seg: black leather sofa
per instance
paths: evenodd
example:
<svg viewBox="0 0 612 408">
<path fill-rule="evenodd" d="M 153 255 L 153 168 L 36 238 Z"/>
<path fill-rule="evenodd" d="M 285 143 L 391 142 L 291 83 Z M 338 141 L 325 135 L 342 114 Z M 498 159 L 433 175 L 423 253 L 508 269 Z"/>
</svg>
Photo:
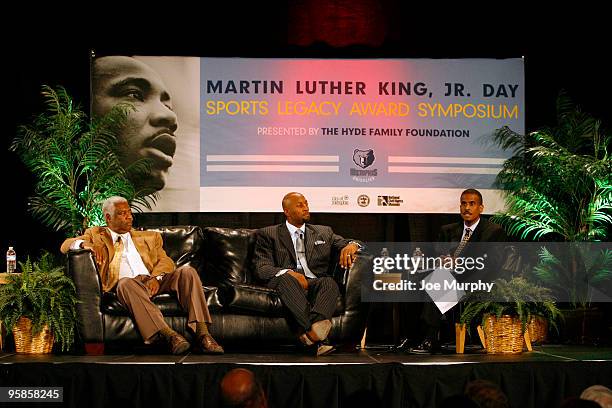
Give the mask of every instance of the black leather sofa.
<svg viewBox="0 0 612 408">
<path fill-rule="evenodd" d="M 162 235 L 166 252 L 178 265 L 189 264 L 197 270 L 203 283 L 209 309 L 212 315 L 211 333 L 226 349 L 239 348 L 243 350 L 245 346 L 268 347 L 298 344 L 288 316 L 276 292 L 264 286 L 255 276 L 252 261 L 256 230 L 190 226 L 147 228 L 158 231 Z M 118 301 L 115 293 L 102 293 L 96 265 L 91 253 L 86 250 L 75 250 L 68 253 L 68 272 L 74 280 L 80 302 L 78 306 L 78 335 L 88 354 L 99 354 L 109 349 L 122 348 L 143 344 L 142 339 L 127 311 Z M 330 336 L 332 342 L 351 348 L 358 344 L 362 336 L 366 323 L 368 304 L 361 302 L 361 279 L 370 269 L 371 256 L 362 254 L 348 273 L 336 265 L 330 265 L 330 272 L 339 285 L 341 294 L 338 299 Z M 186 336 L 191 336 L 186 331 L 186 314 L 171 294 L 160 294 L 154 298 L 169 325 Z"/>
</svg>

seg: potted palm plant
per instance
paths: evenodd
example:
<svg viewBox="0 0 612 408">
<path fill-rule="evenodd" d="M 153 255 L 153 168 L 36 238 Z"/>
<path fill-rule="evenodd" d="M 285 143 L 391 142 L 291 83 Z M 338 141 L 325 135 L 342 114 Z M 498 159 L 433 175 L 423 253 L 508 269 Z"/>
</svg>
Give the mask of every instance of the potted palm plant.
<svg viewBox="0 0 612 408">
<path fill-rule="evenodd" d="M 477 292 L 466 298 L 464 307 L 460 317 L 460 323 L 468 326 L 475 321 L 479 321 L 479 333 L 488 353 L 522 353 L 525 333 L 536 317 L 545 321 L 548 326 L 557 328 L 556 323 L 560 316 L 560 312 L 552 297 L 550 289 L 538 286 L 533 284 L 523 277 L 515 277 L 507 281 L 503 279 L 496 280 L 493 289 L 489 292 Z"/>
<path fill-rule="evenodd" d="M 100 204 L 107 198 L 114 195 L 124 196 L 135 209 L 151 208 L 157 197 L 152 189 L 144 187 L 138 190 L 131 180 L 150 171 L 150 161 L 142 159 L 125 168 L 120 164 L 118 134 L 133 106 L 120 104 L 103 116 L 90 121 L 62 86 L 55 89 L 43 85 L 42 92 L 46 109 L 29 124 L 22 126 L 11 147 L 35 176 L 34 192 L 29 201 L 29 209 L 33 215 L 45 224 L 57 231 L 63 231 L 69 236 L 80 235 L 87 227 L 104 224 Z"/>
<path fill-rule="evenodd" d="M 64 267 L 56 265 L 52 256 L 49 252 L 44 252 L 38 261 L 31 261 L 29 257 L 25 263 L 20 262 L 21 273 L 11 274 L 4 285 L 0 285 L 0 319 L 6 327 L 8 332 L 13 332 L 15 341 L 16 351 L 22 353 L 50 353 L 54 343 L 60 344 L 62 351 L 68 350 L 74 341 L 74 328 L 77 320 L 76 309 L 77 301 L 75 287 L 71 279 L 64 274 Z"/>
<path fill-rule="evenodd" d="M 600 122 L 574 105 L 564 93 L 557 99 L 557 125 L 521 136 L 504 126 L 495 133 L 495 142 L 504 149 L 513 149 L 513 156 L 507 160 L 497 178 L 497 184 L 505 193 L 507 210 L 494 216 L 492 220 L 504 226 L 508 232 L 521 240 L 565 243 L 554 250 L 543 246 L 538 255 L 539 263 L 534 270 L 535 276 L 541 283 L 553 288 L 557 287 L 561 298 L 568 300 L 567 322 L 571 322 L 573 314 L 581 318 L 600 315 L 600 311 L 591 308 L 590 288 L 612 278 L 612 252 L 606 249 L 589 253 L 587 242 L 608 241 L 612 232 L 612 158 L 609 151 L 612 136 L 603 132 Z M 583 330 L 587 327 L 598 327 L 598 322 L 590 325 L 583 323 L 575 325 Z M 580 339 L 590 337 L 584 332 L 573 336 Z"/>
</svg>

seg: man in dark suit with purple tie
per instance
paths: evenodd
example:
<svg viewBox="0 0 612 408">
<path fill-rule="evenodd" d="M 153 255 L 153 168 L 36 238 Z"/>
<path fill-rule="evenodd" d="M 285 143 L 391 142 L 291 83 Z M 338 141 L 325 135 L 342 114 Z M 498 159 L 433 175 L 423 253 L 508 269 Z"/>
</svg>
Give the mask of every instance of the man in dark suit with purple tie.
<svg viewBox="0 0 612 408">
<path fill-rule="evenodd" d="M 255 264 L 257 276 L 267 282 L 268 286 L 277 290 L 282 301 L 297 323 L 300 329 L 298 334 L 300 341 L 306 345 L 315 347 L 318 356 L 332 352 L 333 347 L 324 343 L 332 326 L 331 319 L 339 294 L 338 286 L 332 277 L 335 259 L 331 259 L 334 253 L 340 253 L 339 263 L 344 268 L 350 268 L 356 257 L 357 251 L 361 248 L 361 244 L 336 235 L 330 227 L 326 226 L 307 224 L 310 219 L 308 203 L 303 194 L 292 192 L 285 195 L 282 201 L 282 207 L 287 221 L 282 224 L 263 228 L 258 231 L 255 249 Z"/>
<path fill-rule="evenodd" d="M 497 271 L 502 263 L 504 254 L 499 246 L 492 247 L 484 253 L 485 247 L 474 243 L 491 242 L 507 242 L 507 236 L 502 227 L 480 217 L 484 209 L 482 194 L 476 189 L 467 189 L 460 195 L 460 213 L 462 221 L 442 226 L 437 241 L 444 244 L 435 249 L 444 258 L 476 258 L 484 256 L 486 260 L 486 267 L 480 270 L 475 268 L 463 274 L 456 274 L 455 278 L 459 282 L 483 280 L 488 281 L 491 273 Z M 419 345 L 410 350 L 416 353 L 429 353 L 439 351 L 439 334 L 443 316 L 433 302 L 428 302 L 423 305 L 421 320 L 424 326 L 425 338 Z"/>
</svg>

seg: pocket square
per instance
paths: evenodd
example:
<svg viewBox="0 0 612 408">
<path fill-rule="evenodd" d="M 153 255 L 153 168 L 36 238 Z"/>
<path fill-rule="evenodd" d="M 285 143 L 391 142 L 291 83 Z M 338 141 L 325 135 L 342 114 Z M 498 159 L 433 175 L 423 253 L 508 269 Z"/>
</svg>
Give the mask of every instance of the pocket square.
<svg viewBox="0 0 612 408">
<path fill-rule="evenodd" d="M 318 241 L 315 241 L 314 245 L 318 245 L 325 244 L 325 241 L 320 240 L 316 240 Z"/>
</svg>

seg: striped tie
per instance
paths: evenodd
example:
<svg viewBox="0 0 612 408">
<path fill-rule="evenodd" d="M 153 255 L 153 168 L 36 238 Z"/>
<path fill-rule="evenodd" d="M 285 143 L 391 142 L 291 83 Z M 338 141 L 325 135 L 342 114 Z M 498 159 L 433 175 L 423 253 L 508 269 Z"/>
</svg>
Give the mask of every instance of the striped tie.
<svg viewBox="0 0 612 408">
<path fill-rule="evenodd" d="M 454 253 L 454 257 L 457 258 L 465 247 L 469 240 L 471 236 L 471 231 L 470 227 L 465 229 L 465 234 L 462 240 L 456 249 Z"/>
<path fill-rule="evenodd" d="M 114 256 L 109 265 L 109 273 L 112 281 L 114 280 L 113 277 L 118 277 L 119 275 L 122 255 L 124 248 L 123 241 L 119 235 L 117 240 L 114 244 Z"/>
<path fill-rule="evenodd" d="M 301 230 L 296 230 L 296 252 L 298 263 L 297 268 L 299 273 L 303 273 L 307 276 L 310 277 L 314 276 L 308 267 L 305 256 L 305 250 L 303 234 Z"/>
</svg>

